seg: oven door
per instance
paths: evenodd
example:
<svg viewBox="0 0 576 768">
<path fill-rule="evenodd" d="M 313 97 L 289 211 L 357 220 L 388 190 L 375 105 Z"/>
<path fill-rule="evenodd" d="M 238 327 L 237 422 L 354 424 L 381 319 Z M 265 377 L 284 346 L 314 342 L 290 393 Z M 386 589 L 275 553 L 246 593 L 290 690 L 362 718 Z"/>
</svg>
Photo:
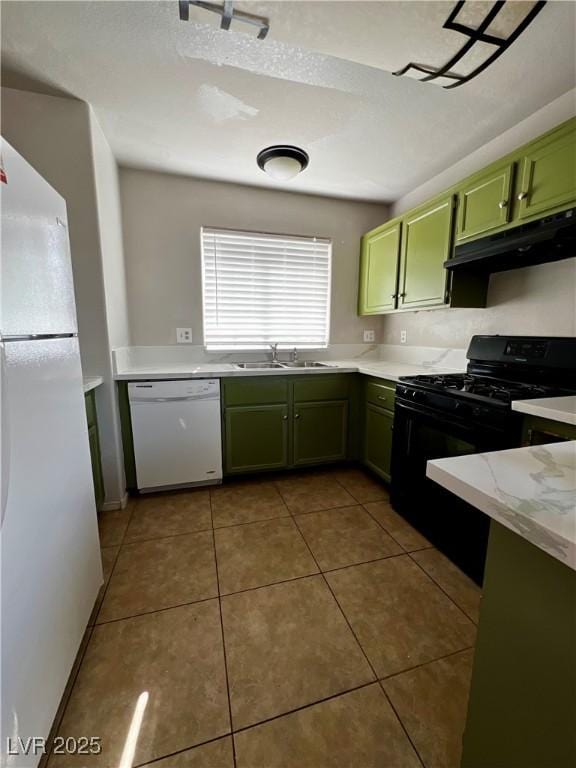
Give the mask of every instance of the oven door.
<svg viewBox="0 0 576 768">
<path fill-rule="evenodd" d="M 426 462 L 432 459 L 466 455 L 512 447 L 514 440 L 507 431 L 485 426 L 476 422 L 466 422 L 421 406 L 414 406 L 397 399 L 394 422 L 391 499 L 394 508 L 423 533 L 426 537 L 478 583 L 482 582 L 490 518 L 426 477 Z"/>
</svg>

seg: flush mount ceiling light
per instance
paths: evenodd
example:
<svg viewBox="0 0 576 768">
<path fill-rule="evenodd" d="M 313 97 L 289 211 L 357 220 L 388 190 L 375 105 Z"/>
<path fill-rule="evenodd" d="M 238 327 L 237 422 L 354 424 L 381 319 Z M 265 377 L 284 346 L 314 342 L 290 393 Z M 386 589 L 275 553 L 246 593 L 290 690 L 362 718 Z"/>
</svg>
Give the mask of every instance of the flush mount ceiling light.
<svg viewBox="0 0 576 768">
<path fill-rule="evenodd" d="M 259 167 L 274 179 L 284 181 L 295 177 L 307 167 L 309 162 L 309 155 L 303 150 L 295 146 L 287 145 L 275 145 L 264 149 L 257 154 L 257 162 Z"/>
<path fill-rule="evenodd" d="M 232 21 L 237 21 L 254 26 L 258 28 L 257 39 L 264 39 L 267 35 L 269 31 L 269 22 L 268 18 L 233 9 L 233 0 L 225 0 L 221 5 L 213 2 L 206 2 L 203 0 L 179 0 L 179 16 L 181 21 L 189 21 L 189 9 L 191 5 L 216 14 L 221 15 L 220 29 L 229 31 Z"/>
<path fill-rule="evenodd" d="M 478 75 L 494 62 L 522 33 L 546 4 L 545 0 L 532 1 L 524 0 L 501 0 L 491 3 L 472 0 L 460 0 L 456 4 L 442 28 L 464 35 L 467 39 L 460 48 L 445 64 L 440 66 L 412 62 L 392 74 L 403 75 L 425 82 L 433 82 L 449 90 L 462 85 Z M 458 71 L 453 70 L 456 65 Z"/>
</svg>

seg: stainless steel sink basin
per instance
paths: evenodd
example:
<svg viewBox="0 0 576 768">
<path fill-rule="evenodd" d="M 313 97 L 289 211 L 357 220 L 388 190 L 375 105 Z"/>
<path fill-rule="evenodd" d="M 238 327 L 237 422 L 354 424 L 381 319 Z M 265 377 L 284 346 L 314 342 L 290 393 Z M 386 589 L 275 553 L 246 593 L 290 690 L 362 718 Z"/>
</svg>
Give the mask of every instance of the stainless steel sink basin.
<svg viewBox="0 0 576 768">
<path fill-rule="evenodd" d="M 328 363 L 314 361 L 280 362 L 263 361 L 261 362 L 246 362 L 234 363 L 235 367 L 242 369 L 260 370 L 265 369 L 279 369 L 302 368 L 326 368 L 335 367 Z"/>
</svg>

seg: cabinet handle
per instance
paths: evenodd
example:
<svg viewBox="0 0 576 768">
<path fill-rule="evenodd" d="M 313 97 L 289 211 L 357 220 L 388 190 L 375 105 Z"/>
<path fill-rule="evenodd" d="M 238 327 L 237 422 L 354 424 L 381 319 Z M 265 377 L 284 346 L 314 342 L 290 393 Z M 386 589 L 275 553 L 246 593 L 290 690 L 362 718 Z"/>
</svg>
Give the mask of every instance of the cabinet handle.
<svg viewBox="0 0 576 768">
<path fill-rule="evenodd" d="M 300 418 L 300 414 L 296 413 L 294 416 L 295 419 L 299 419 Z"/>
<path fill-rule="evenodd" d="M 527 198 L 528 194 L 527 192 L 520 192 L 517 197 L 518 200 L 521 201 Z"/>
<path fill-rule="evenodd" d="M 396 293 L 395 293 L 391 295 L 391 298 L 394 299 L 398 298 L 398 294 Z"/>
<path fill-rule="evenodd" d="M 386 400 L 387 402 L 387 397 L 385 397 L 380 395 L 376 397 L 378 398 L 377 399 L 385 402 Z"/>
<path fill-rule="evenodd" d="M 505 209 L 508 203 L 508 201 L 507 200 L 503 200 L 499 202 L 498 207 L 501 209 Z"/>
<path fill-rule="evenodd" d="M 287 415 L 283 415 L 283 420 L 287 420 L 288 418 L 288 416 Z"/>
<path fill-rule="evenodd" d="M 407 296 L 406 292 L 403 292 L 399 294 L 400 298 L 403 298 Z"/>
</svg>

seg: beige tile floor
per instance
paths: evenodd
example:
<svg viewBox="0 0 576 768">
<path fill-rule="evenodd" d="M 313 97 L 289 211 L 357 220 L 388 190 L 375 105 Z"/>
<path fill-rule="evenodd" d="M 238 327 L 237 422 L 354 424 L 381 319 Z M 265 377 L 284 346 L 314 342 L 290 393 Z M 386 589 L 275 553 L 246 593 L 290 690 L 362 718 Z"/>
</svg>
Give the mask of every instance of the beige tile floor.
<svg viewBox="0 0 576 768">
<path fill-rule="evenodd" d="M 56 728 L 63 737 L 100 736 L 101 755 L 50 756 L 48 768 L 128 768 L 147 765 L 164 768 L 458 768 L 480 598 L 479 589 L 390 508 L 386 487 L 361 469 L 338 469 L 228 482 L 223 487 L 159 495 L 133 500 L 125 511 L 103 513 L 100 524 L 105 580 Z"/>
</svg>

